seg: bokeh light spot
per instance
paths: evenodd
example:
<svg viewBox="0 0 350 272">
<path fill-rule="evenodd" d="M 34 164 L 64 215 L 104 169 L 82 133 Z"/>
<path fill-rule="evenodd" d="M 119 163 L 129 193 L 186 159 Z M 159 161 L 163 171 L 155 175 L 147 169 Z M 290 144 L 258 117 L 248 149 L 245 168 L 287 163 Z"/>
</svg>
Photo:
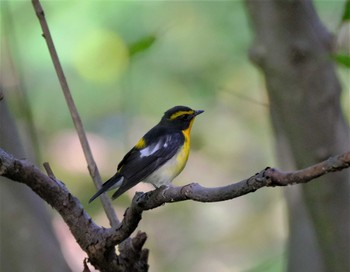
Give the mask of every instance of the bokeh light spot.
<svg viewBox="0 0 350 272">
<path fill-rule="evenodd" d="M 74 63 L 79 74 L 87 80 L 99 83 L 103 83 L 118 80 L 128 66 L 129 58 L 128 48 L 122 39 L 114 32 L 104 29 L 97 29 L 90 32 L 81 39 L 78 44 L 74 53 Z"/>
</svg>

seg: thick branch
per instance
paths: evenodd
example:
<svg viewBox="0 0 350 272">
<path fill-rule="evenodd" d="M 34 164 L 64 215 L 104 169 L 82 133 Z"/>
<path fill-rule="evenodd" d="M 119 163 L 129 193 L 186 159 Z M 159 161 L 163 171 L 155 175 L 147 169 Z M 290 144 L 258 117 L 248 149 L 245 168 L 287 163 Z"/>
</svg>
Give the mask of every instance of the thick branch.
<svg viewBox="0 0 350 272">
<path fill-rule="evenodd" d="M 226 201 L 255 191 L 263 187 L 283 186 L 308 182 L 323 175 L 350 167 L 350 152 L 330 158 L 322 162 L 301 170 L 290 172 L 283 172 L 273 168 L 267 168 L 247 179 L 222 187 L 206 188 L 196 183 L 192 183 L 182 187 L 163 187 L 147 193 L 137 193 L 133 199 L 131 206 L 125 212 L 123 222 L 116 228 L 107 229 L 97 226 L 85 211 L 77 198 L 71 195 L 63 183 L 47 176 L 36 167 L 27 161 L 15 159 L 0 148 L 0 175 L 28 185 L 32 190 L 59 212 L 69 227 L 81 248 L 87 252 L 91 262 L 101 268 L 102 260 L 106 261 L 106 255 L 109 261 L 113 261 L 114 267 L 118 267 L 120 261 L 114 251 L 114 247 L 130 236 L 140 222 L 143 211 L 155 208 L 167 203 L 191 200 L 202 202 L 211 202 Z M 147 260 L 147 251 L 141 249 L 147 237 L 143 234 L 139 234 L 131 243 L 129 248 L 138 248 L 135 254 Z M 107 272 L 112 268 L 103 266 Z"/>
<path fill-rule="evenodd" d="M 329 158 L 329 159 L 304 169 L 296 171 L 287 172 L 283 172 L 273 168 L 266 168 L 255 175 L 249 178 L 236 183 L 221 187 L 210 188 L 206 188 L 196 183 L 192 183 L 182 187 L 162 187 L 156 190 L 146 193 L 137 193 L 133 199 L 131 207 L 126 212 L 120 228 L 122 235 L 127 233 L 129 229 L 135 229 L 141 217 L 142 211 L 156 208 L 166 203 L 177 202 L 187 200 L 192 200 L 200 202 L 216 202 L 229 200 L 255 191 L 263 187 L 285 186 L 294 184 L 305 183 L 331 172 L 335 172 L 350 167 L 350 151 L 343 154 Z M 114 236 L 114 238 L 122 240 L 125 237 L 121 237 Z"/>
<path fill-rule="evenodd" d="M 109 241 L 111 231 L 115 236 L 119 233 L 96 225 L 85 211 L 77 198 L 71 194 L 62 182 L 46 175 L 35 166 L 26 160 L 19 160 L 8 154 L 0 148 L 0 175 L 27 185 L 44 200 L 56 210 L 57 210 L 69 227 L 78 244 L 87 254 L 91 263 L 101 271 L 147 271 L 145 270 L 137 270 L 133 266 L 144 267 L 147 263 L 147 250 L 141 248 L 146 239 L 144 234 L 139 234 L 133 239 L 129 239 L 133 249 L 135 259 L 131 258 L 127 259 L 121 254 L 117 257 L 114 247 L 118 244 Z M 126 238 L 129 237 L 133 230 L 127 235 L 122 236 Z"/>
</svg>

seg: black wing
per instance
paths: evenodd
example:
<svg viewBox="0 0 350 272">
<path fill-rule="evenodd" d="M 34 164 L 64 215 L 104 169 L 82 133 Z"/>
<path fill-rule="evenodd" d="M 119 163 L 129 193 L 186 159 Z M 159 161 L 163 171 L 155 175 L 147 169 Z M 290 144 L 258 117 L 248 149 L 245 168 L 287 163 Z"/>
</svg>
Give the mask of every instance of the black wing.
<svg viewBox="0 0 350 272">
<path fill-rule="evenodd" d="M 182 133 L 175 131 L 171 133 L 166 129 L 159 127 L 153 129 L 143 137 L 146 143 L 145 148 L 138 149 L 135 147 L 128 152 L 118 166 L 118 172 L 124 177 L 124 181 L 120 188 L 114 193 L 112 198 L 114 199 L 138 183 L 146 178 L 152 173 L 164 164 L 175 155 L 184 142 L 184 137 Z"/>
<path fill-rule="evenodd" d="M 105 182 L 103 184 L 101 188 L 90 198 L 89 203 L 90 203 L 99 196 L 103 193 L 107 191 L 111 188 L 123 178 L 118 172 L 115 175 Z"/>
</svg>

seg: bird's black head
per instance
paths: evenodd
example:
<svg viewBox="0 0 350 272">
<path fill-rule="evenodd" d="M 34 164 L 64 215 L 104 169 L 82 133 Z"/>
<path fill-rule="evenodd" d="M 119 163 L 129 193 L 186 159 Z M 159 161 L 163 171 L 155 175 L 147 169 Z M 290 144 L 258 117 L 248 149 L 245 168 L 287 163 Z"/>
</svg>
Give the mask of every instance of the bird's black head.
<svg viewBox="0 0 350 272">
<path fill-rule="evenodd" d="M 188 107 L 184 106 L 176 106 L 164 112 L 164 115 L 161 120 L 161 124 L 182 130 L 185 130 L 191 127 L 194 118 L 198 115 L 204 112 L 203 110 L 194 110 Z"/>
</svg>

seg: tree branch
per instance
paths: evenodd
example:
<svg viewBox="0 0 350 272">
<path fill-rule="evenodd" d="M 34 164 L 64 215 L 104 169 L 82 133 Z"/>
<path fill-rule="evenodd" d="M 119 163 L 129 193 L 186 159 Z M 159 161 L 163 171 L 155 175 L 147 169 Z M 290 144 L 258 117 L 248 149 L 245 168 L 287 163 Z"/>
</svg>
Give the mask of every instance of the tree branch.
<svg viewBox="0 0 350 272">
<path fill-rule="evenodd" d="M 308 182 L 327 173 L 334 172 L 350 167 L 350 151 L 301 170 L 288 172 L 283 172 L 273 168 L 267 168 L 247 179 L 222 187 L 206 188 L 196 183 L 192 183 L 181 187 L 169 187 L 163 186 L 153 191 L 146 193 L 136 193 L 129 208 L 125 212 L 123 220 L 117 227 L 105 228 L 96 225 L 85 211 L 77 198 L 71 194 L 62 182 L 49 177 L 28 161 L 16 159 L 0 148 L 0 175 L 27 185 L 45 201 L 58 211 L 70 229 L 80 247 L 88 254 L 90 262 L 101 271 L 147 271 L 148 250 L 142 248 L 147 237 L 145 233 L 139 233 L 125 244 L 126 253 L 121 250 L 120 255 L 116 254 L 114 247 L 130 236 L 137 227 L 142 217 L 142 212 L 161 206 L 165 203 L 170 203 L 188 200 L 203 202 L 216 202 L 229 200 L 255 191 L 264 187 L 284 186 Z"/>
<path fill-rule="evenodd" d="M 111 232 L 116 236 L 120 235 L 119 231 L 115 232 L 114 228 L 110 229 L 106 229 L 95 224 L 90 217 L 85 211 L 77 198 L 73 196 L 62 182 L 46 175 L 38 168 L 26 160 L 19 160 L 8 154 L 0 148 L 0 175 L 27 185 L 37 194 L 57 211 L 69 227 L 78 244 L 87 254 L 91 263 L 101 271 L 146 271 L 134 269 L 134 265 L 142 267 L 147 263 L 147 250 L 142 249 L 142 246 L 134 247 L 133 252 L 139 250 L 138 255 L 135 252 L 134 257 L 140 259 L 126 258 L 128 252 L 124 252 L 117 256 L 114 247 L 118 244 L 110 240 Z M 130 243 L 142 244 L 146 239 L 145 235 L 138 234 Z M 114 238 L 114 241 L 120 242 L 123 240 Z M 126 239 L 129 235 L 122 235 Z M 129 231 L 130 235 L 134 229 Z M 133 241 L 140 241 L 137 243 Z"/>
<path fill-rule="evenodd" d="M 45 15 L 39 0 L 32 0 L 33 6 L 43 31 L 43 37 L 45 38 L 60 84 L 67 104 L 75 127 L 87 162 L 89 171 L 92 178 L 97 189 L 99 189 L 102 185 L 102 180 L 95 161 L 93 157 L 91 149 L 80 117 L 71 94 L 70 90 L 56 50 L 49 29 L 48 25 L 45 18 Z M 120 223 L 110 201 L 104 193 L 101 197 L 101 199 L 105 212 L 109 220 L 111 226 L 116 226 Z"/>
</svg>

